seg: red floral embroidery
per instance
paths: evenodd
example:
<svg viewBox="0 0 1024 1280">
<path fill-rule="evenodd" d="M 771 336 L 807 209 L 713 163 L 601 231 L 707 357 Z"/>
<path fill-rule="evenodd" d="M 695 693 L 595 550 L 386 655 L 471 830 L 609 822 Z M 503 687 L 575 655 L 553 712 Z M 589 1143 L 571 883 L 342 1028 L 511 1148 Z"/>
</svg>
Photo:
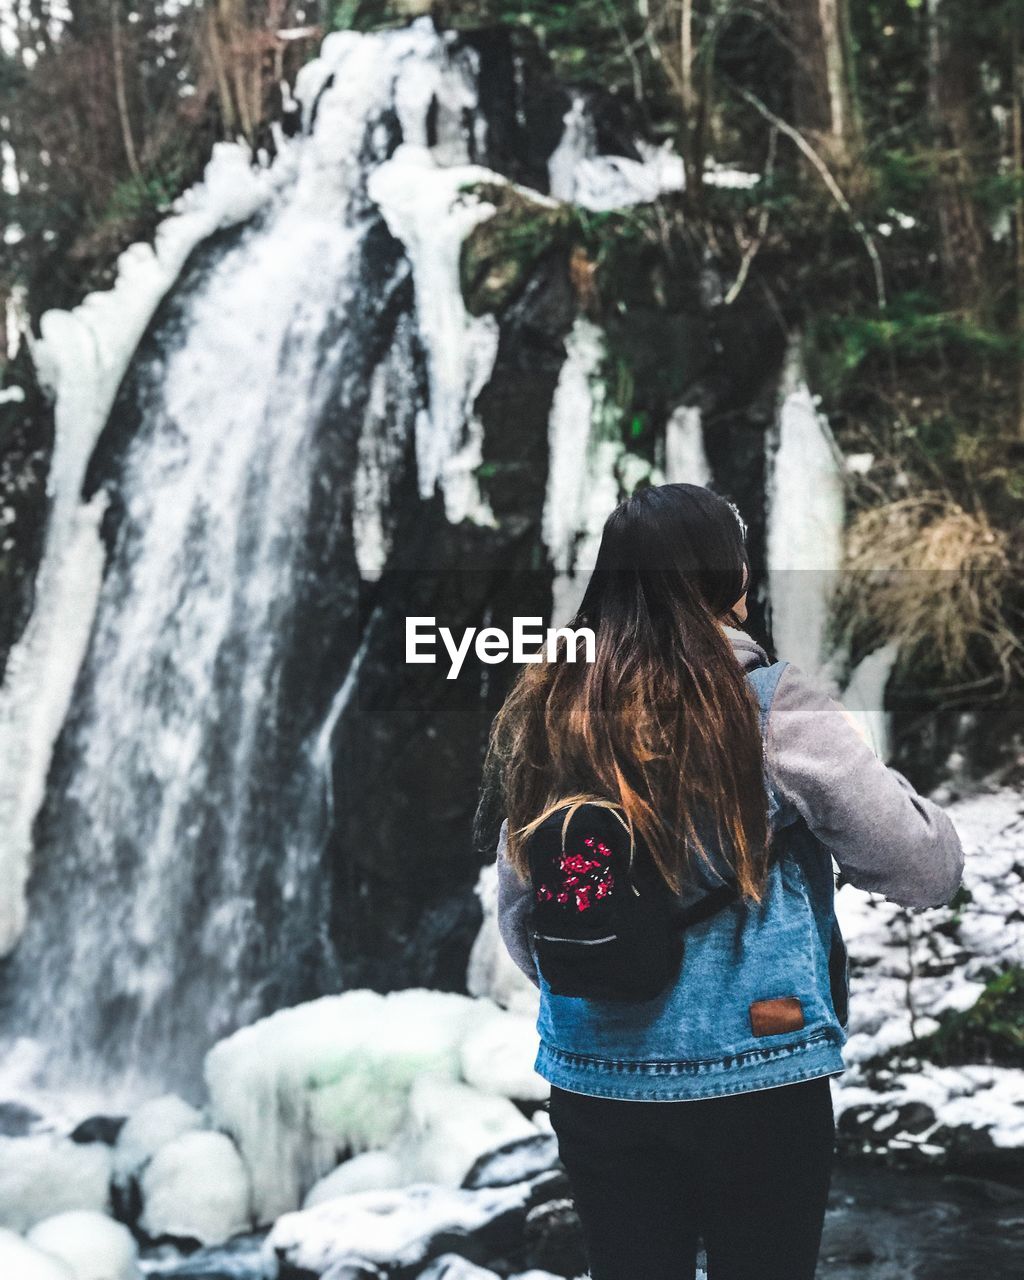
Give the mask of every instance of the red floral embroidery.
<svg viewBox="0 0 1024 1280">
<path fill-rule="evenodd" d="M 584 837 L 583 844 L 588 850 L 594 850 L 598 856 L 589 858 L 583 854 L 567 854 L 559 860 L 559 868 L 563 873 L 561 884 L 554 889 L 543 883 L 536 892 L 536 901 L 549 901 L 553 898 L 558 904 L 567 905 L 571 896 L 577 911 L 587 910 L 592 904 L 592 893 L 594 899 L 602 899 L 609 895 L 614 885 L 614 877 L 610 865 L 603 861 L 610 857 L 611 852 L 607 845 L 593 836 Z"/>
</svg>

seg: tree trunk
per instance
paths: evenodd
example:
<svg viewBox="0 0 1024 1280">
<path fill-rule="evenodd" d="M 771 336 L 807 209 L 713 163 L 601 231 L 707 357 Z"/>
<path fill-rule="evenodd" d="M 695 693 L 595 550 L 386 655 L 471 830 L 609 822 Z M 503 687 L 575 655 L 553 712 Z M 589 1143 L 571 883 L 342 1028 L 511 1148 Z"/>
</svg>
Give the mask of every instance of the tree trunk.
<svg viewBox="0 0 1024 1280">
<path fill-rule="evenodd" d="M 856 92 L 848 7 L 849 0 L 791 0 L 789 7 L 791 37 L 796 60 L 793 82 L 794 124 L 822 150 L 832 167 L 842 170 L 850 168 L 859 154 L 862 143 L 862 127 Z"/>
<path fill-rule="evenodd" d="M 1017 390 L 1017 435 L 1024 440 L 1024 185 L 1024 115 L 1022 111 L 1022 94 L 1024 90 L 1024 68 L 1022 64 L 1021 19 L 1019 10 L 1015 6 L 1011 25 L 1011 125 L 1012 169 L 1016 179 L 1014 207 L 1016 319 L 1018 385 Z"/>
<path fill-rule="evenodd" d="M 973 194 L 973 158 L 978 148 L 970 107 L 976 90 L 977 66 L 970 48 L 951 20 L 945 0 L 927 0 L 928 46 L 928 101 L 937 162 L 936 193 L 942 265 L 948 292 L 970 317 L 980 322 L 985 310 L 984 252 L 985 241 Z"/>
</svg>

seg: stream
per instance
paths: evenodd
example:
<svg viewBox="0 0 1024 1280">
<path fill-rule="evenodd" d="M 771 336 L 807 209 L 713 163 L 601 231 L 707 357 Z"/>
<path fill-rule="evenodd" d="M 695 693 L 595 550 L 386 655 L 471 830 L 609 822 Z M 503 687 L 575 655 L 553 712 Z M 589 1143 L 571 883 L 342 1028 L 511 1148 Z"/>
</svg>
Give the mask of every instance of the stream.
<svg viewBox="0 0 1024 1280">
<path fill-rule="evenodd" d="M 990 1181 L 954 1175 L 907 1173 L 878 1168 L 838 1166 L 834 1176 L 816 1280 L 1005 1280 L 1024 1275 L 1024 1190 Z M 225 1247 L 200 1251 L 183 1260 L 163 1249 L 144 1255 L 142 1263 L 146 1276 L 201 1280 L 262 1280 L 260 1261 L 261 1236 L 239 1237 Z"/>
</svg>

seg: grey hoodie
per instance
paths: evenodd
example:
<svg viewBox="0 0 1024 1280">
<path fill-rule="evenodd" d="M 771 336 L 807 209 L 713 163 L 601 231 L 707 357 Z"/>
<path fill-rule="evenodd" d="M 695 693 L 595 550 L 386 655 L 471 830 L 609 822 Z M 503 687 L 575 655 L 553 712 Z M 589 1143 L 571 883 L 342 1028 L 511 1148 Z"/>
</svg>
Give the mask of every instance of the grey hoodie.
<svg viewBox="0 0 1024 1280">
<path fill-rule="evenodd" d="M 842 708 L 808 675 L 790 664 L 782 674 L 768 718 L 765 743 L 767 773 L 781 800 L 790 801 L 839 866 L 843 880 L 906 907 L 921 908 L 947 904 L 960 884 L 965 859 L 960 839 L 948 815 L 933 802 L 918 795 L 903 775 L 882 763 L 847 718 Z M 519 877 L 506 858 L 507 824 L 502 825 L 497 852 L 499 930 L 514 962 L 538 986 L 526 923 L 532 888 Z M 768 662 L 765 651 L 744 632 L 726 627 L 733 650 L 745 671 Z"/>
</svg>

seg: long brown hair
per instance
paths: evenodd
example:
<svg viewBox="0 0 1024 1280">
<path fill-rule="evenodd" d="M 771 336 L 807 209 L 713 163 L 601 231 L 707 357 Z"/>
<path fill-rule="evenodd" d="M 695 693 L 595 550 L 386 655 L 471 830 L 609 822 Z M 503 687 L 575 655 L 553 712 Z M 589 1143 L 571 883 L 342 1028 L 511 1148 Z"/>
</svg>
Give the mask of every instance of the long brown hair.
<svg viewBox="0 0 1024 1280">
<path fill-rule="evenodd" d="M 643 838 L 664 881 L 679 893 L 694 880 L 693 857 L 712 863 L 712 843 L 748 899 L 760 900 L 767 868 L 768 822 L 757 702 L 720 624 L 744 593 L 749 573 L 742 522 L 732 505 L 698 485 L 670 484 L 645 488 L 618 506 L 606 520 L 594 570 L 572 627 L 591 627 L 597 640 L 594 663 L 568 661 L 564 645 L 553 659 L 525 664 L 493 724 L 484 769 L 484 796 L 498 794 L 508 820 L 508 858 L 524 880 L 528 875 L 524 841 L 555 807 L 591 797 L 620 806 L 630 826 Z"/>
</svg>

